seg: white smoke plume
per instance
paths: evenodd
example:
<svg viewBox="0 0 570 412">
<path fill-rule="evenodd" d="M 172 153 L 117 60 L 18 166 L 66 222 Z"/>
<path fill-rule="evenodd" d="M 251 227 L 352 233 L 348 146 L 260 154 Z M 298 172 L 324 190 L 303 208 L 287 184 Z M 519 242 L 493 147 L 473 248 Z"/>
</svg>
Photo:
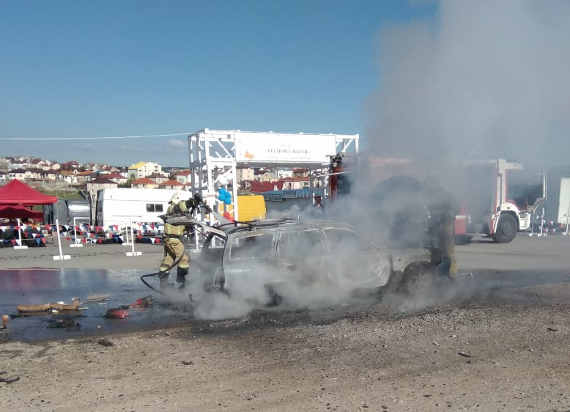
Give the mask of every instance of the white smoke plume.
<svg viewBox="0 0 570 412">
<path fill-rule="evenodd" d="M 562 162 L 567 160 L 570 149 L 570 83 L 568 79 L 570 62 L 570 2 L 559 0 L 548 1 L 514 0 L 495 1 L 443 0 L 437 3 L 437 18 L 433 21 L 416 21 L 406 24 L 397 24 L 380 31 L 379 67 L 381 76 L 378 88 L 365 103 L 366 134 L 373 151 L 380 155 L 406 156 L 439 162 L 443 159 L 488 158 L 504 157 L 525 162 Z"/>
<path fill-rule="evenodd" d="M 381 157 L 406 157 L 421 165 L 416 176 L 420 182 L 434 175 L 460 180 L 445 167 L 449 162 L 456 163 L 464 159 L 491 159 L 501 157 L 526 163 L 563 162 L 570 152 L 569 73 L 570 61 L 570 2 L 521 0 L 489 1 L 444 0 L 437 3 L 437 18 L 433 21 L 419 21 L 394 25 L 381 31 L 379 56 L 380 86 L 365 103 L 366 134 L 371 152 Z M 219 319 L 240 317 L 271 300 L 265 286 L 275 281 L 277 275 L 291 281 L 275 287 L 288 304 L 298 307 L 326 305 L 347 301 L 354 290 L 354 284 L 367 278 L 369 270 L 361 256 L 367 248 L 386 239 L 394 226 L 399 234 L 404 226 L 423 229 L 420 221 L 410 221 L 409 216 L 423 217 L 425 210 L 406 210 L 419 204 L 418 195 L 405 180 L 393 181 L 403 187 L 390 189 L 390 197 L 369 197 L 381 180 L 370 180 L 361 175 L 349 197 L 326 206 L 326 216 L 355 224 L 363 236 L 364 244 L 345 246 L 334 259 L 324 260 L 321 250 L 299 244 L 291 260 L 311 276 L 295 282 L 296 271 L 259 264 L 248 266 L 241 276 L 233 275 L 230 295 L 202 293 L 202 284 L 195 284 L 192 292 L 198 303 L 195 314 L 198 318 Z M 395 305 L 415 308 L 465 295 L 466 291 L 457 287 L 444 293 L 435 288 L 410 300 L 396 300 Z M 283 212 L 284 216 L 311 218 L 314 211 L 296 209 Z M 377 256 L 375 271 L 387 272 L 385 256 Z M 411 232 L 412 240 L 421 240 L 422 230 Z M 448 179 L 444 186 L 451 189 Z"/>
</svg>

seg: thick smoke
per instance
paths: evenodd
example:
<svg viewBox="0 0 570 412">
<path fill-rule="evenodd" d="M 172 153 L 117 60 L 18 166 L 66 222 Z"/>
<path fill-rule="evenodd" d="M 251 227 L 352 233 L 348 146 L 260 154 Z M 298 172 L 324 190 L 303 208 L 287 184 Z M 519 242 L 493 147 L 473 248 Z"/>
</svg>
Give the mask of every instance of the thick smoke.
<svg viewBox="0 0 570 412">
<path fill-rule="evenodd" d="M 231 258 L 224 260 L 225 288 L 229 293 L 206 291 L 219 265 L 219 256 L 224 250 L 211 250 L 212 259 L 208 259 L 207 252 L 193 262 L 194 268 L 200 265 L 207 269 L 198 276 L 193 276 L 190 291 L 195 302 L 194 315 L 202 319 L 223 319 L 243 317 L 256 308 L 278 304 L 281 309 L 318 308 L 352 300 L 355 291 L 372 291 L 380 284 L 388 281 L 390 267 L 388 258 L 359 236 L 351 236 L 349 232 L 330 230 L 320 220 L 322 231 L 304 225 L 300 230 L 297 224 L 279 227 L 279 248 L 276 244 L 275 229 L 247 231 L 241 233 L 238 239 L 231 239 Z M 296 210 L 300 218 L 307 223 L 316 221 L 312 209 Z M 271 257 L 276 249 L 281 257 L 276 260 Z"/>
<path fill-rule="evenodd" d="M 365 104 L 366 133 L 372 150 L 378 155 L 411 157 L 438 164 L 443 160 L 484 159 L 501 157 L 526 163 L 565 162 L 570 151 L 570 99 L 570 83 L 568 79 L 570 64 L 570 4 L 566 1 L 507 0 L 503 1 L 481 0 L 475 1 L 445 0 L 438 3 L 436 21 L 423 21 L 394 25 L 381 31 L 379 56 L 380 78 L 379 87 Z"/>
<path fill-rule="evenodd" d="M 501 157 L 529 164 L 564 161 L 570 150 L 570 141 L 566 134 L 570 127 L 569 99 L 570 83 L 567 78 L 570 66 L 570 3 L 559 1 L 468 1 L 451 0 L 439 2 L 436 20 L 394 25 L 380 32 L 379 66 L 381 75 L 379 87 L 366 102 L 366 135 L 371 153 L 387 164 L 374 165 L 367 158 L 369 173 L 360 174 L 349 196 L 326 205 L 326 218 L 348 222 L 357 228 L 362 240 L 359 244 L 338 242 L 333 259 L 324 255 L 319 246 L 298 239 L 291 243 L 289 266 L 276 267 L 261 260 L 245 262 L 243 267 L 226 268 L 231 291 L 231 295 L 203 293 L 203 284 L 194 282 L 192 292 L 198 303 L 194 312 L 198 318 L 217 319 L 241 317 L 254 309 L 270 302 L 272 298 L 266 287 L 269 283 L 284 300 L 283 304 L 298 307 L 329 305 L 349 301 L 360 284 L 364 286 L 373 273 L 387 281 L 390 262 L 386 255 L 370 253 L 374 246 L 385 246 L 387 240 L 400 236 L 401 243 L 420 249 L 425 227 L 426 203 L 437 199 L 437 191 L 428 185 L 432 177 L 452 193 L 456 187 L 468 187 L 475 198 L 479 197 L 474 185 L 448 168 L 468 159 L 495 159 Z M 391 297 L 386 300 L 390 305 L 408 310 L 470 294 L 457 285 L 450 289 L 428 287 L 412 298 Z M 244 249 L 244 257 L 269 255 L 263 250 L 271 246 L 259 238 Z M 303 221 L 313 219 L 316 211 L 295 209 L 282 212 L 286 216 L 302 216 Z M 411 171 L 415 179 L 404 178 Z M 382 247 L 374 251 L 390 250 Z"/>
</svg>

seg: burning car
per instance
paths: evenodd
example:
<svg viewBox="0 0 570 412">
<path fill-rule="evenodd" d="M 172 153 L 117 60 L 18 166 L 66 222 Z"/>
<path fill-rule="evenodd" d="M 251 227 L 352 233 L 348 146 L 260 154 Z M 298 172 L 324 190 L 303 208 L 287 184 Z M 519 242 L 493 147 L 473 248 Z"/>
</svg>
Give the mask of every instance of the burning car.
<svg viewBox="0 0 570 412">
<path fill-rule="evenodd" d="M 209 291 L 216 290 L 232 295 L 236 294 L 255 300 L 261 304 L 277 304 L 284 300 L 293 302 L 333 295 L 347 297 L 359 291 L 373 292 L 393 286 L 396 278 L 400 283 L 407 268 L 422 261 L 427 266 L 430 257 L 425 249 L 408 249 L 390 250 L 378 247 L 362 237 L 351 225 L 327 221 L 303 221 L 291 219 L 281 219 L 242 223 L 231 223 L 207 230 L 208 234 L 198 258 L 192 260 L 193 269 Z"/>
</svg>

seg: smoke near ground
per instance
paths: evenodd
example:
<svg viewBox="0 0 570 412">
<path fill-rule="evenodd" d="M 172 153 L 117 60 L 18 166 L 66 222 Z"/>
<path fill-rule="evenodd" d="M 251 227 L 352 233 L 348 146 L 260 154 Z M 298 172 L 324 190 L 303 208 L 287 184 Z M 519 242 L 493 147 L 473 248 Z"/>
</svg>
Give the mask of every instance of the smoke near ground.
<svg viewBox="0 0 570 412">
<path fill-rule="evenodd" d="M 570 65 L 570 3 L 566 1 L 540 1 L 520 0 L 490 1 L 445 0 L 437 2 L 437 18 L 433 21 L 414 21 L 410 23 L 393 25 L 379 32 L 379 61 L 380 85 L 365 104 L 366 134 L 371 151 L 383 156 L 404 156 L 439 163 L 443 160 L 472 158 L 481 159 L 502 157 L 525 162 L 564 162 L 570 149 L 570 118 L 568 69 Z"/>
<path fill-rule="evenodd" d="M 568 70 L 570 66 L 570 3 L 561 1 L 467 1 L 450 0 L 437 2 L 436 19 L 397 24 L 380 31 L 379 59 L 380 83 L 365 104 L 367 151 L 381 158 L 406 158 L 417 164 L 411 178 L 398 177 L 397 171 L 390 176 L 377 176 L 374 167 L 354 181 L 350 196 L 325 204 L 326 211 L 295 207 L 271 217 L 298 217 L 307 220 L 323 217 L 353 224 L 364 241 L 359 245 L 349 245 L 335 250 L 335 259 L 325 259 L 321 249 L 298 241 L 290 252 L 292 261 L 304 268 L 302 272 L 251 262 L 241 276 L 232 276 L 230 294 L 202 294 L 200 285 L 192 291 L 194 297 L 201 296 L 194 312 L 198 318 L 217 319 L 242 317 L 254 309 L 271 302 L 272 298 L 265 285 L 272 284 L 285 302 L 295 307 L 319 307 L 346 302 L 353 298 L 354 285 L 366 279 L 372 270 L 362 258 L 363 252 L 373 246 L 386 246 L 387 241 L 398 241 L 398 247 L 422 247 L 424 239 L 428 209 L 444 197 L 441 186 L 461 199 L 480 199 L 490 188 L 478 188 L 450 165 L 459 166 L 463 161 L 504 158 L 528 165 L 563 162 L 570 151 L 570 119 Z M 384 301 L 397 310 L 417 310 L 433 304 L 471 296 L 475 290 L 471 282 L 458 282 L 451 286 L 437 282 L 419 285 L 410 293 L 395 293 Z M 377 255 L 375 271 L 387 273 L 389 261 L 386 256 Z M 429 181 L 440 182 L 431 187 Z M 254 247 L 247 252 L 255 255 Z"/>
</svg>

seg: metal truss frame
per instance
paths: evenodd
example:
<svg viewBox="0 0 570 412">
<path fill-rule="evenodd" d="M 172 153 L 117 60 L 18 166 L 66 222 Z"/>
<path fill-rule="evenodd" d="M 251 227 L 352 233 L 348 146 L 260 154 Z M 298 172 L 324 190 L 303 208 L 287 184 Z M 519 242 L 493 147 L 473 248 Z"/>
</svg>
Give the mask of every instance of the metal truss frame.
<svg viewBox="0 0 570 412">
<path fill-rule="evenodd" d="M 239 163 L 236 158 L 235 144 L 237 135 L 242 132 L 238 130 L 220 130 L 202 129 L 188 136 L 189 163 L 191 184 L 193 193 L 199 192 L 210 206 L 214 208 L 216 201 L 216 183 L 221 175 L 229 177 L 232 187 L 232 195 L 234 206 L 234 219 L 238 220 L 238 193 L 237 170 L 238 166 L 257 167 L 267 167 L 282 168 L 295 167 L 306 168 L 311 170 L 328 168 L 328 163 L 321 164 L 298 162 L 294 164 L 286 163 Z M 359 135 L 344 135 L 328 134 L 335 137 L 336 153 L 359 153 Z M 272 132 L 255 132 L 266 134 L 270 138 Z"/>
</svg>

